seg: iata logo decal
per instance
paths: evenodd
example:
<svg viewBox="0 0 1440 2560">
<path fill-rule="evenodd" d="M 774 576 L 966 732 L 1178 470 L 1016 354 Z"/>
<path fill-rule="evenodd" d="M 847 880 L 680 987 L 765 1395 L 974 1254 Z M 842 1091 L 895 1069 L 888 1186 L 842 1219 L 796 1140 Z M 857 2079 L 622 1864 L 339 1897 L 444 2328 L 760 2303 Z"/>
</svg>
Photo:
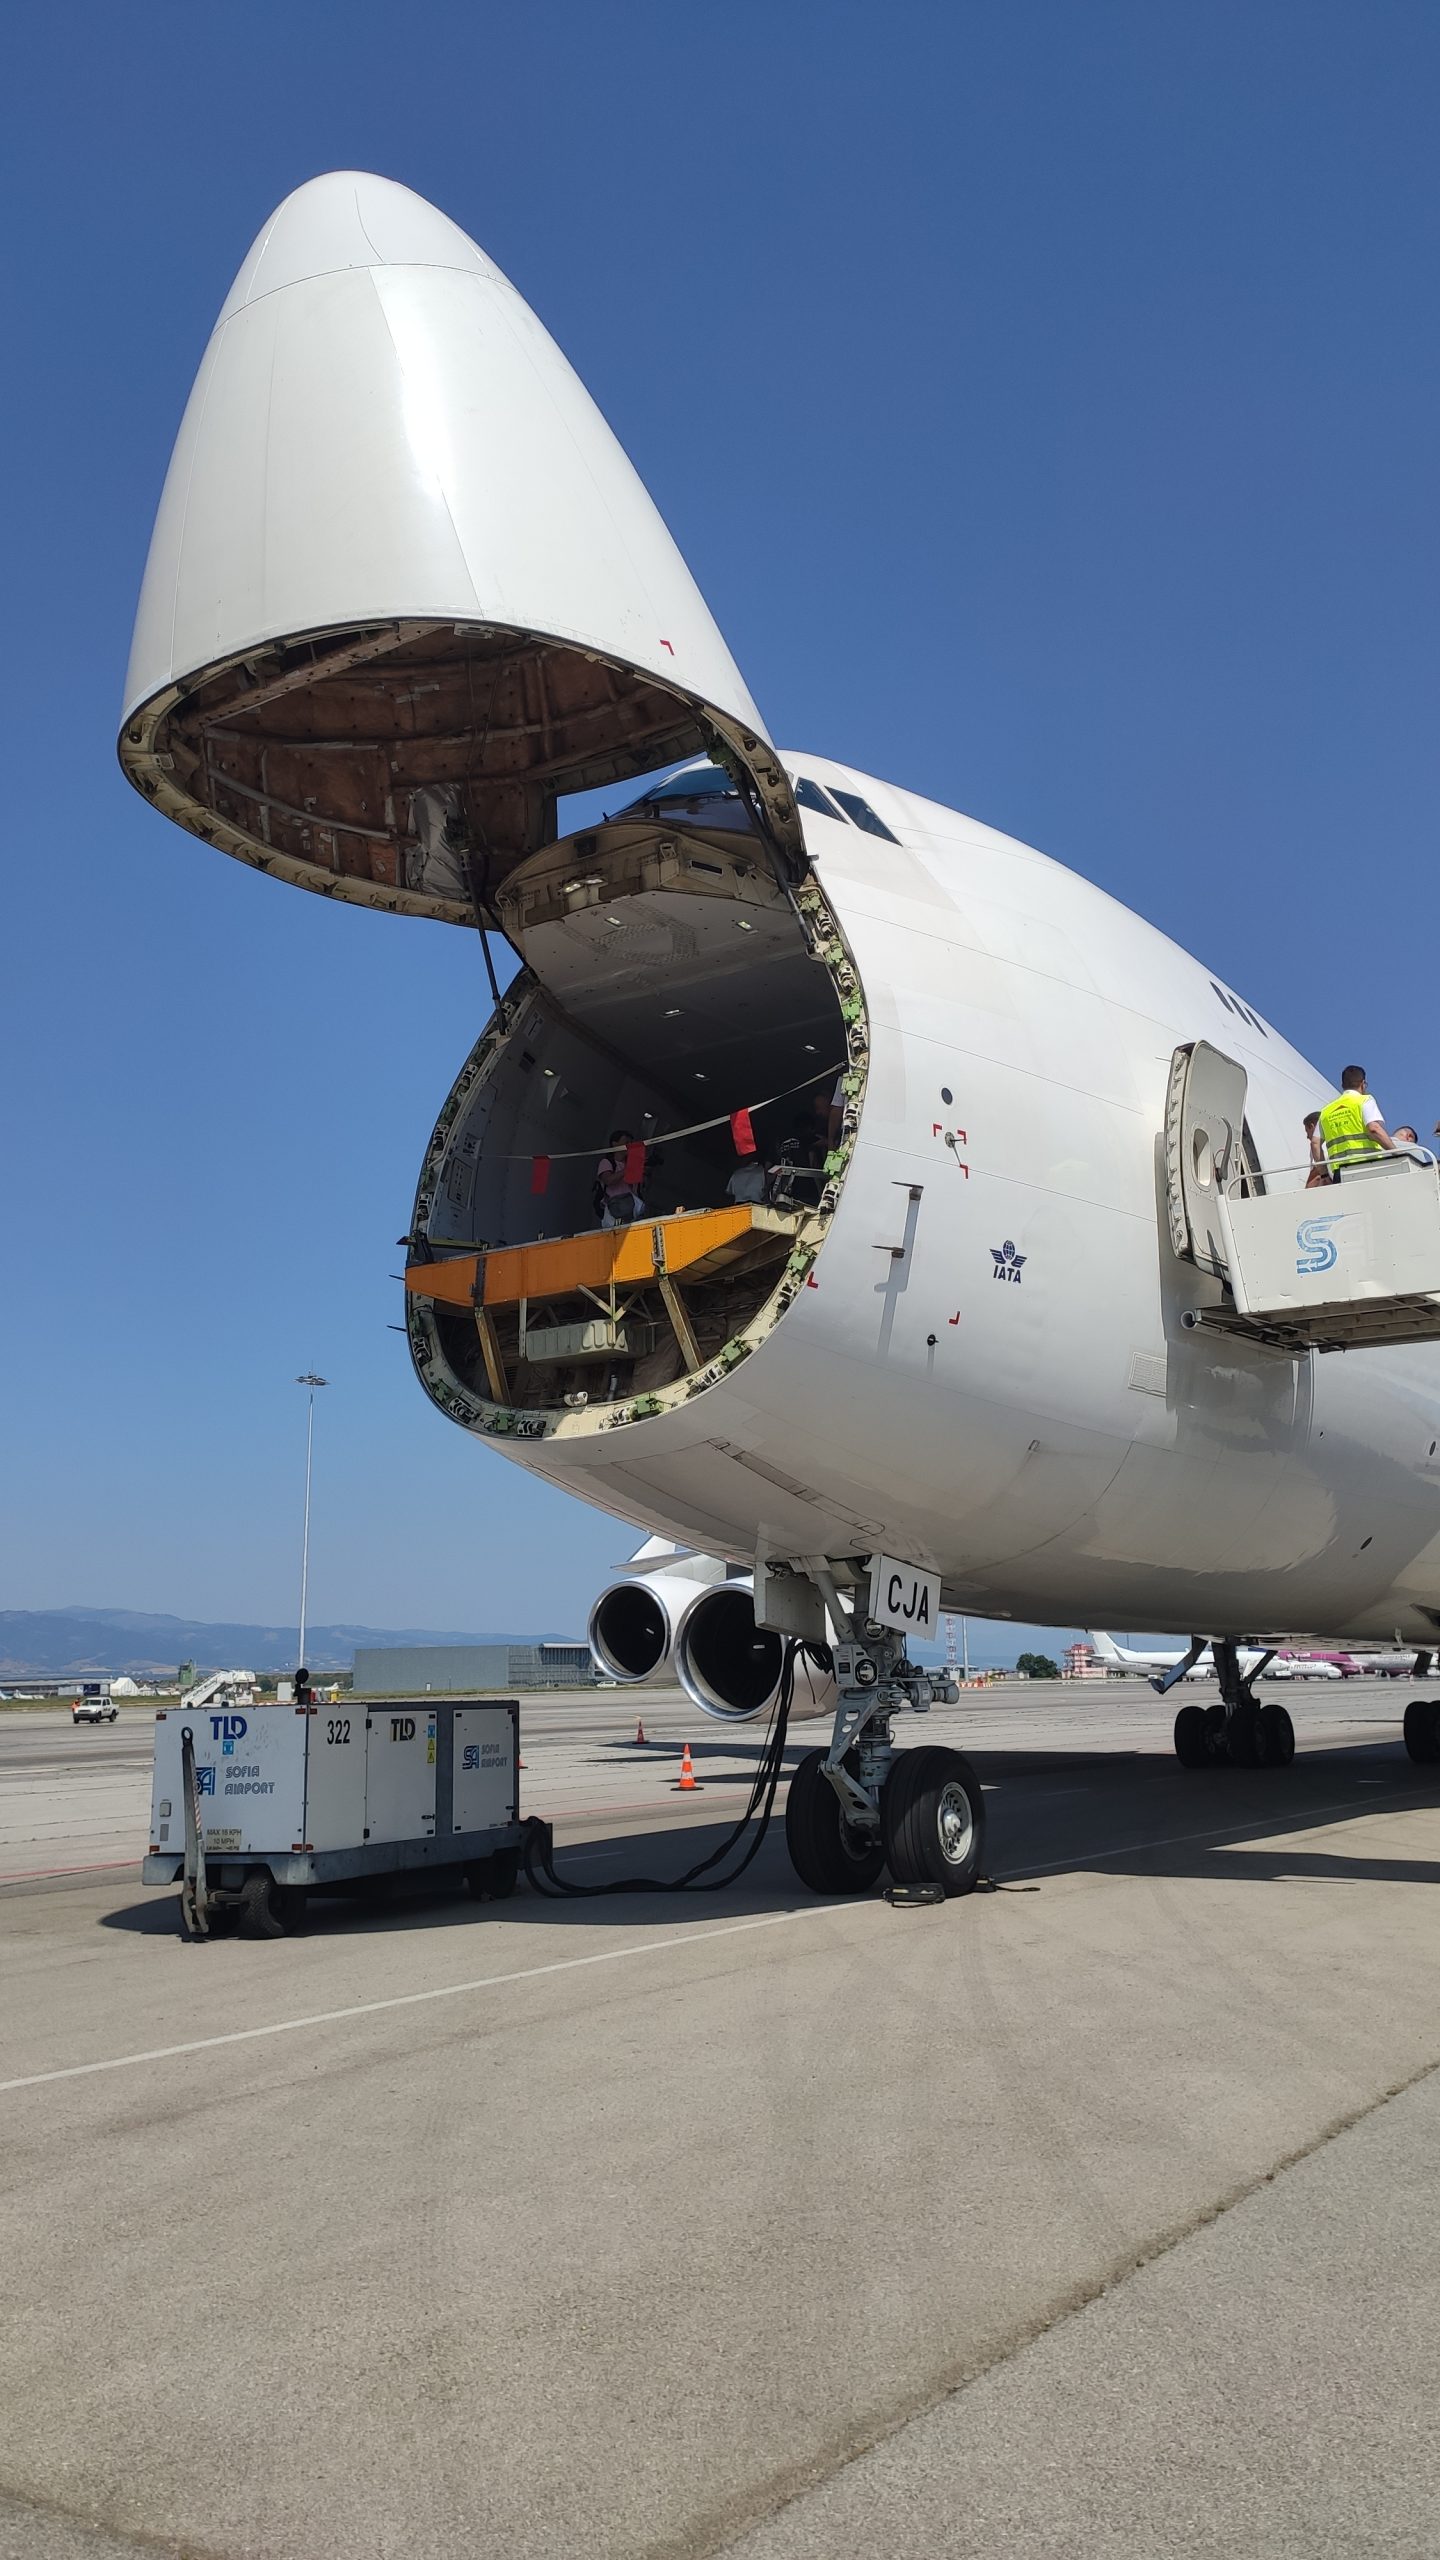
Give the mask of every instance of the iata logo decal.
<svg viewBox="0 0 1440 2560">
<path fill-rule="evenodd" d="M 1341 1213 L 1327 1217 L 1314 1217 L 1301 1221 L 1296 1232 L 1297 1254 L 1296 1270 L 1299 1275 L 1313 1275 L 1332 1269 L 1338 1261 L 1338 1246 L 1328 1231 L 1339 1223 Z"/>
<path fill-rule="evenodd" d="M 1018 1252 L 1012 1240 L 1006 1240 L 1000 1248 L 991 1248 L 994 1269 L 992 1275 L 994 1279 L 1020 1285 L 1023 1267 L 1028 1257 Z"/>
</svg>

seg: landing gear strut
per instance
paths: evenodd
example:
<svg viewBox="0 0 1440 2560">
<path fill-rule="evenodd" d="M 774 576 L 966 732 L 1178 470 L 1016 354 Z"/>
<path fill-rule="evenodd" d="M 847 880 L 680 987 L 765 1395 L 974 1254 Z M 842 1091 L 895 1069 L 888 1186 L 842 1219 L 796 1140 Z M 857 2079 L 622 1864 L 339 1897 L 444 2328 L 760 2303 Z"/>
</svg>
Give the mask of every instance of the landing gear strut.
<svg viewBox="0 0 1440 2560">
<path fill-rule="evenodd" d="M 923 1713 L 935 1702 L 956 1703 L 959 1691 L 945 1678 L 934 1679 L 907 1661 L 903 1636 L 865 1619 L 860 1605 L 847 1606 L 828 1567 L 809 1566 L 840 1640 L 833 1649 L 838 1702 L 830 1748 L 805 1755 L 791 1779 L 786 1816 L 787 1845 L 799 1880 L 819 1893 L 856 1893 L 871 1889 L 886 1866 L 896 1884 L 936 1884 L 947 1899 L 971 1891 L 981 1872 L 985 1819 L 983 1796 L 973 1770 L 961 1754 L 942 1747 L 896 1752 L 892 1735 L 893 1717 L 904 1706 Z"/>
<path fill-rule="evenodd" d="M 1252 1685 L 1270 1657 L 1267 1653 L 1249 1674 L 1242 1674 L 1236 1642 L 1226 1639 L 1213 1642 L 1212 1652 L 1220 1688 L 1220 1703 L 1202 1707 L 1196 1703 L 1182 1706 L 1174 1721 L 1174 1751 L 1184 1767 L 1199 1768 L 1221 1764 L 1250 1768 L 1287 1766 L 1294 1759 L 1295 1741 L 1293 1725 L 1286 1709 L 1277 1702 L 1258 1700 Z"/>
</svg>

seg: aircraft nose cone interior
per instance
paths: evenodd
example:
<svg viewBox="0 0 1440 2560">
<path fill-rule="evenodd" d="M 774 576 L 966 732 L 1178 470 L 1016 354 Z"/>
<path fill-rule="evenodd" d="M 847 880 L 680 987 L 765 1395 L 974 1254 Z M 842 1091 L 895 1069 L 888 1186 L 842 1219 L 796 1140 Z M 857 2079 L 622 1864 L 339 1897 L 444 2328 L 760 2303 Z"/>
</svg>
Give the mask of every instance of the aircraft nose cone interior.
<svg viewBox="0 0 1440 2560">
<path fill-rule="evenodd" d="M 857 1119 L 868 1038 L 854 965 L 808 866 L 796 793 L 669 531 L 603 417 L 523 299 L 459 227 L 401 186 L 339 171 L 287 198 L 253 246 L 222 309 L 182 424 L 152 539 L 133 642 L 119 757 L 135 787 L 191 833 L 278 878 L 325 895 L 504 935 L 525 966 L 452 1093 L 427 1157 L 412 1228 L 410 1339 L 426 1388 L 474 1427 L 581 1430 L 643 1412 L 725 1375 L 802 1284 L 836 1201 Z M 562 838 L 558 807 L 567 794 L 638 782 L 642 794 L 617 820 Z M 637 1152 L 620 1221 L 598 1166 L 618 1130 Z M 688 757 L 679 785 L 652 777 Z"/>
<path fill-rule="evenodd" d="M 515 289 L 459 229 L 402 187 L 349 173 L 317 180 L 287 200 L 251 250 L 217 321 L 182 423 L 153 534 L 134 635 L 119 756 L 130 779 L 169 817 L 244 861 L 324 894 L 467 925 L 511 865 L 555 837 L 560 795 L 631 778 L 720 743 L 786 859 L 800 860 L 799 823 L 788 783 L 723 639 L 643 484 L 568 363 Z"/>
</svg>

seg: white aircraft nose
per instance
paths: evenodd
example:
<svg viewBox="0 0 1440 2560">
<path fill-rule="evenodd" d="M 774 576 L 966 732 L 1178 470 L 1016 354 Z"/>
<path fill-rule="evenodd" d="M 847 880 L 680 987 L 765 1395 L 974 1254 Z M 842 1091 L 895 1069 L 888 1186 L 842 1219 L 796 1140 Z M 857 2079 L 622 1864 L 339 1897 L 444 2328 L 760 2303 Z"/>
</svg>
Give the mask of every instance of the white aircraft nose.
<svg viewBox="0 0 1440 2560">
<path fill-rule="evenodd" d="M 405 186 L 368 172 L 338 171 L 312 179 L 284 200 L 258 237 L 237 276 L 219 317 L 222 323 L 240 309 L 283 287 L 344 270 L 391 266 L 438 267 L 495 277 L 498 273 L 474 241 L 444 214 Z"/>
<path fill-rule="evenodd" d="M 404 187 L 366 173 L 337 172 L 306 184 L 281 205 L 252 248 L 220 313 L 185 414 L 159 509 L 137 615 L 120 752 L 128 775 L 165 814 L 240 858 L 328 895 L 470 923 L 474 915 L 453 843 L 485 847 L 489 881 L 552 835 L 557 795 L 656 769 L 724 740 L 749 767 L 783 842 L 797 827 L 787 781 L 735 665 L 658 512 L 598 409 L 522 297 L 460 227 Z"/>
</svg>

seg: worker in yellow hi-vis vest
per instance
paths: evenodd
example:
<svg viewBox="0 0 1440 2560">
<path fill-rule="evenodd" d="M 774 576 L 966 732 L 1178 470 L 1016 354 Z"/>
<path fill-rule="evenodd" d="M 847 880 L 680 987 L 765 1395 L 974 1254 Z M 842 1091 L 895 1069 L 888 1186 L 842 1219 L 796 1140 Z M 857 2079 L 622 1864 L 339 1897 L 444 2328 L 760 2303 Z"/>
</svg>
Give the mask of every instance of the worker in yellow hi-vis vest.
<svg viewBox="0 0 1440 2560">
<path fill-rule="evenodd" d="M 1365 1069 L 1352 1064 L 1343 1070 L 1340 1093 L 1319 1113 L 1318 1136 L 1331 1176 L 1336 1176 L 1385 1152 L 1395 1152 L 1395 1142 L 1386 1128 L 1379 1106 L 1368 1091 Z"/>
</svg>

